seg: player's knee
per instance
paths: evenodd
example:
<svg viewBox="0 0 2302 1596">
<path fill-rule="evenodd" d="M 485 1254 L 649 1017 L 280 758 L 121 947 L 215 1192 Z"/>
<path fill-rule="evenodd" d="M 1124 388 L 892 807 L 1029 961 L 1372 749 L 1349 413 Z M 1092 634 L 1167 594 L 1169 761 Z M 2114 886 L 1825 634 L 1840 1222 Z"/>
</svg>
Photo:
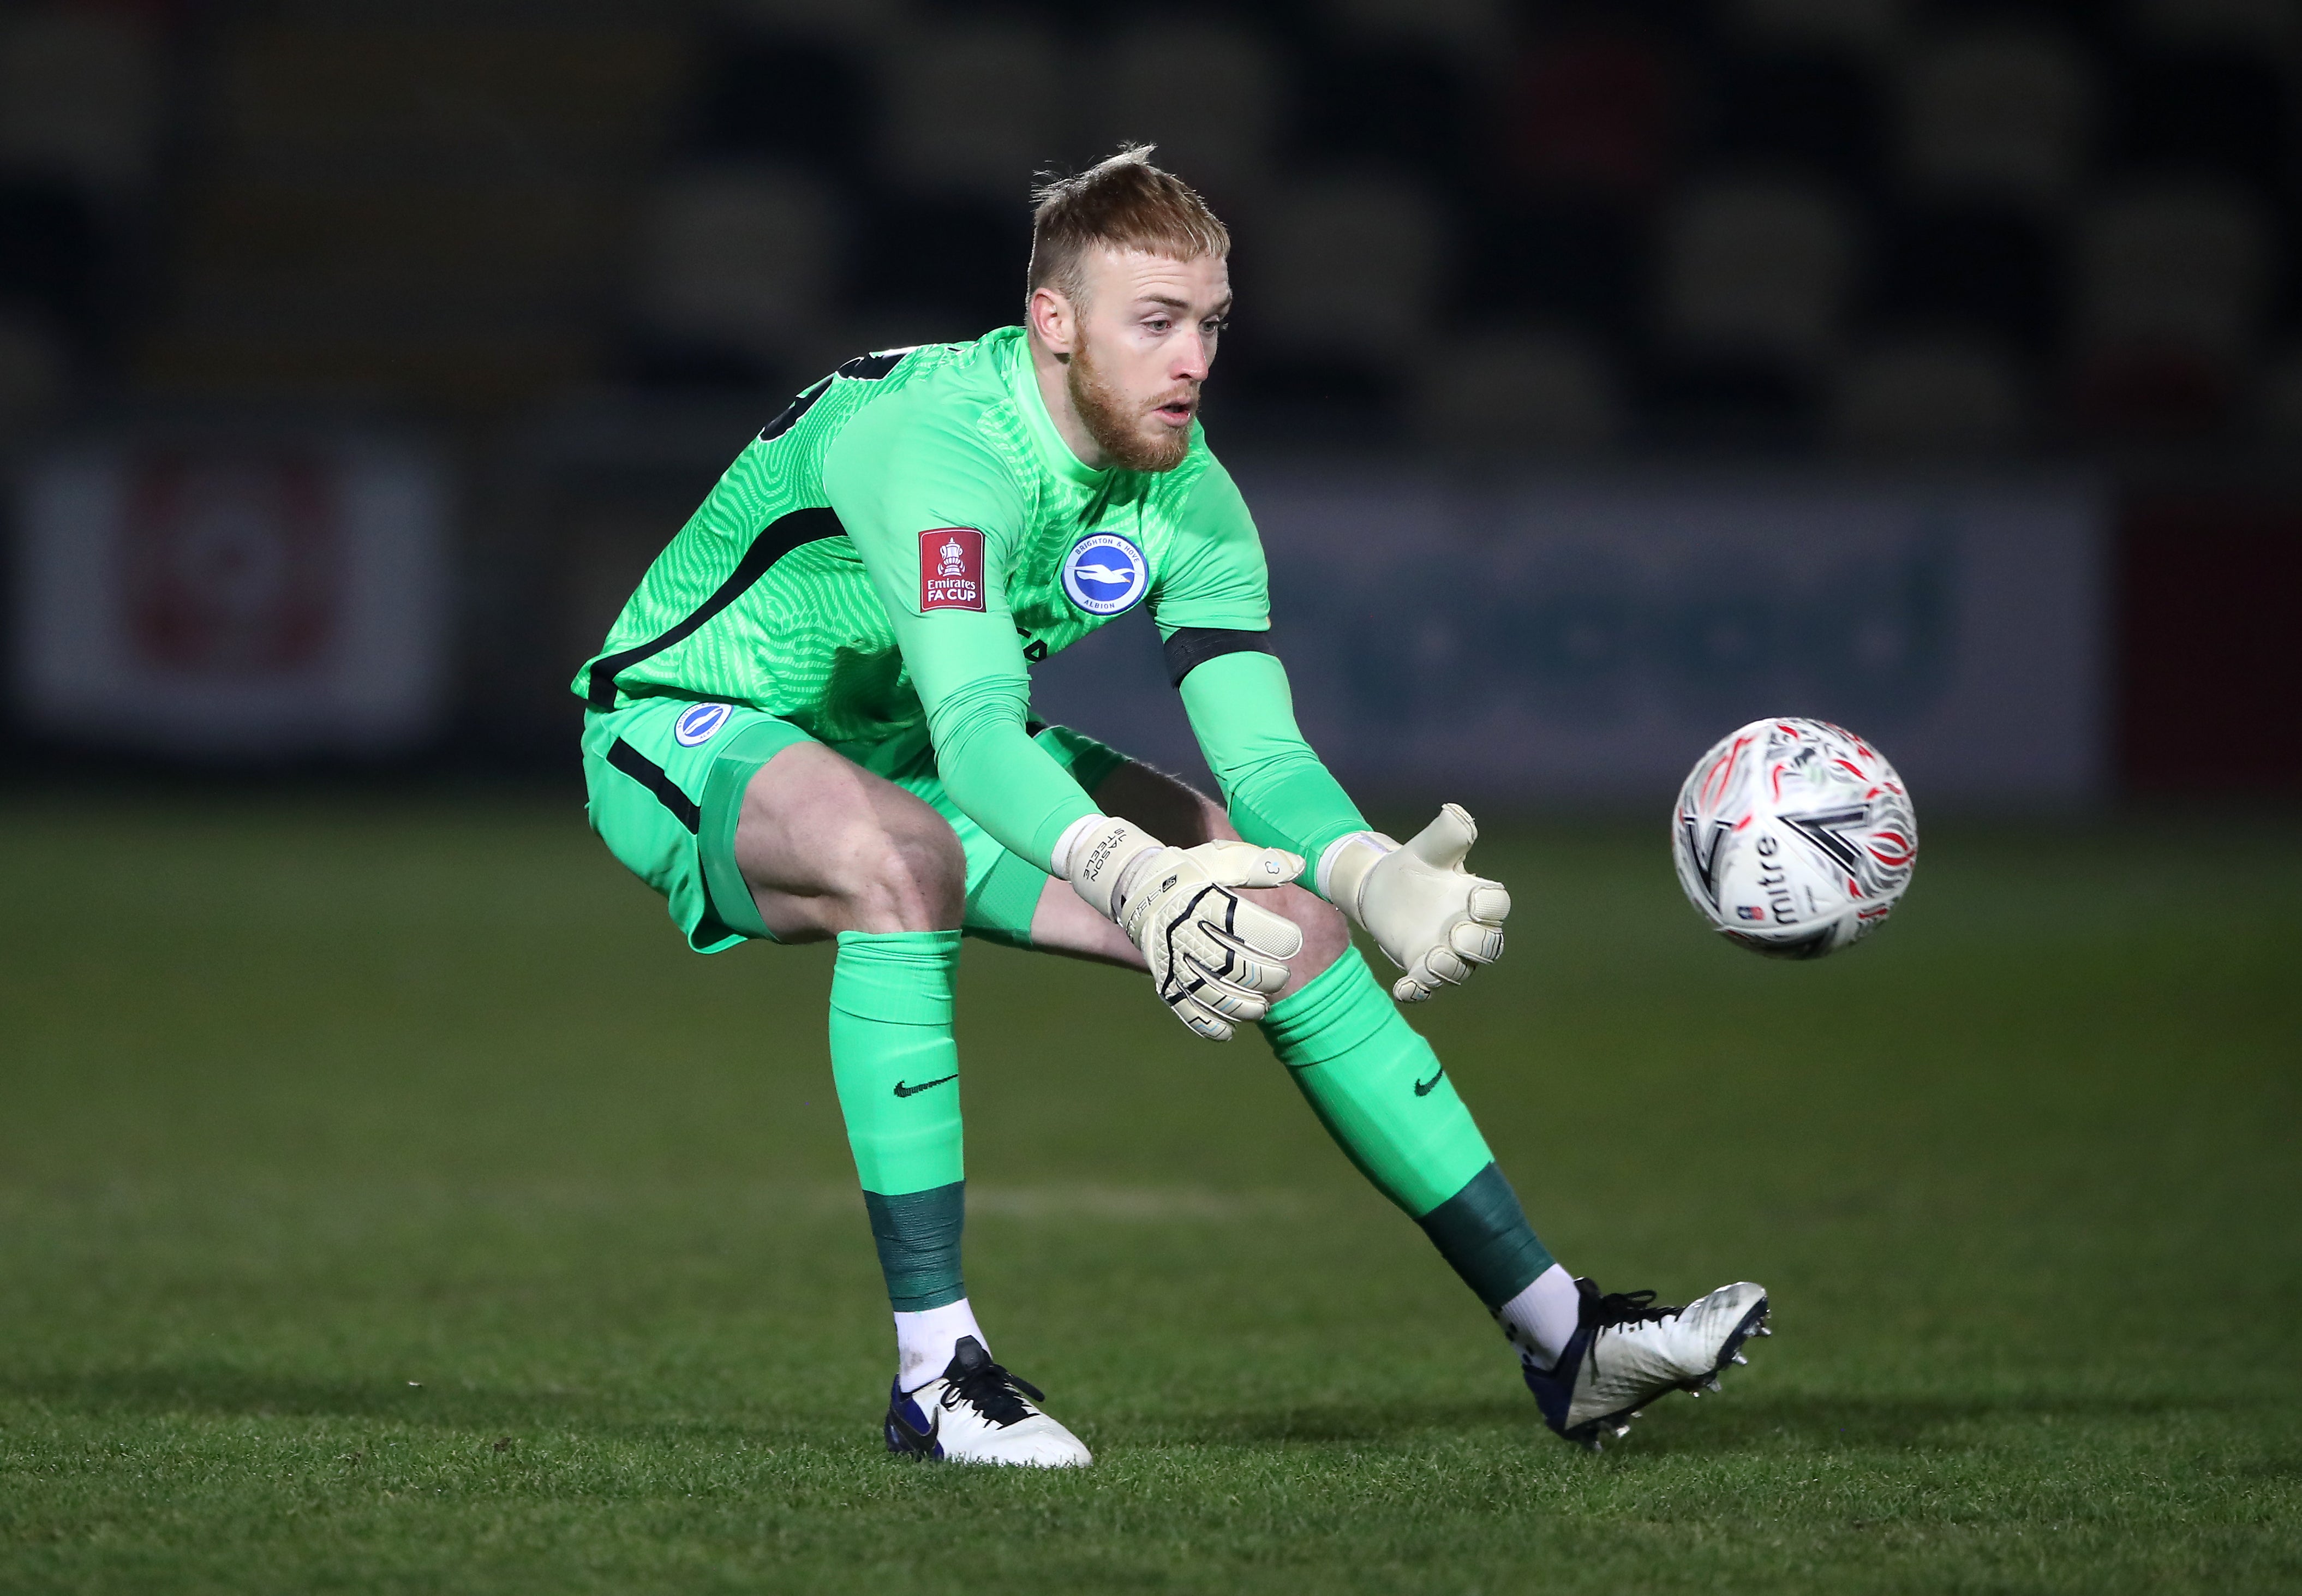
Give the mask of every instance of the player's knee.
<svg viewBox="0 0 2302 1596">
<path fill-rule="evenodd" d="M 1292 993 L 1332 965 L 1351 946 L 1348 924 L 1340 911 L 1316 895 L 1298 886 L 1275 889 L 1273 908 L 1297 926 L 1304 939 L 1301 950 L 1289 963 L 1290 979 L 1284 990 Z"/>
<path fill-rule="evenodd" d="M 1239 835 L 1222 802 L 1172 777 L 1131 762 L 1117 768 L 1096 790 L 1094 796 L 1109 809 L 1175 845 L 1189 846 L 1217 840 L 1239 840 Z M 1350 945 L 1349 927 L 1341 912 L 1306 888 L 1290 886 L 1255 895 L 1256 902 L 1290 920 L 1303 934 L 1303 948 L 1290 962 L 1290 979 L 1283 991 L 1290 994 L 1332 965 Z"/>
<path fill-rule="evenodd" d="M 1290 993 L 1329 968 L 1350 945 L 1349 926 L 1341 912 L 1317 895 L 1298 886 L 1274 889 L 1269 895 L 1269 906 L 1296 925 L 1303 937 L 1302 949 L 1290 962 L 1290 979 L 1284 990 Z M 1198 840 L 1237 840 L 1239 836 L 1222 804 L 1193 791 L 1199 828 Z"/>
<path fill-rule="evenodd" d="M 1195 843 L 1222 840 L 1239 840 L 1239 836 L 1222 803 L 1193 789 L 1187 789 L 1196 814 L 1196 835 L 1191 840 Z"/>
<path fill-rule="evenodd" d="M 965 895 L 965 861 L 962 848 L 950 826 L 930 810 L 920 816 L 875 817 L 883 822 L 870 827 L 853 853 L 855 866 L 844 886 L 849 928 L 877 933 L 955 929 L 962 924 Z"/>
<path fill-rule="evenodd" d="M 1106 813 L 1125 819 L 1172 845 L 1185 847 L 1237 836 L 1221 804 L 1174 777 L 1133 761 L 1125 761 L 1105 774 L 1091 794 Z"/>
<path fill-rule="evenodd" d="M 1350 930 L 1343 914 L 1314 892 L 1291 885 L 1257 896 L 1257 901 L 1294 923 L 1303 935 L 1303 948 L 1289 963 L 1290 979 L 1282 992 L 1292 993 L 1332 965 L 1350 945 Z M 1172 783 L 1179 816 L 1189 816 L 1182 836 L 1187 844 L 1218 840 L 1239 840 L 1239 836 L 1222 802 L 1170 778 L 1164 778 Z"/>
</svg>

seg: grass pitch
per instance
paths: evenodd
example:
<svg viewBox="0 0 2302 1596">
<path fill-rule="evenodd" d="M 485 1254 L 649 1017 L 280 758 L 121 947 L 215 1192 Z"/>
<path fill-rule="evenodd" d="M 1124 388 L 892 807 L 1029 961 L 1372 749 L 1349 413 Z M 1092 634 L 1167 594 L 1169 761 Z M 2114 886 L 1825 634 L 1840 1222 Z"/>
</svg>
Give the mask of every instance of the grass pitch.
<svg viewBox="0 0 2302 1596">
<path fill-rule="evenodd" d="M 2069 1591 L 2302 1589 L 2302 1170 L 2295 1131 L 2302 1105 L 2302 847 L 2286 825 L 1931 831 L 1911 900 L 1876 942 L 1817 966 L 1770 966 L 1707 937 L 1681 903 L 1655 831 L 1530 829 L 1481 844 L 1518 901 L 1507 964 L 1418 1012 L 1554 1250 L 1607 1285 L 1683 1298 L 1742 1275 L 1772 1289 L 1777 1331 L 1714 1399 L 1669 1398 L 1602 1458 L 1573 1453 L 1543 1433 L 1490 1324 L 1420 1239 L 1332 1151 L 1259 1039 L 1195 1044 L 1129 976 L 970 945 L 961 1012 L 971 1188 L 969 1281 L 997 1347 L 1101 1456 L 1072 1476 L 904 1466 L 878 1450 L 891 1337 L 823 1056 L 824 950 L 755 948 L 699 960 L 584 831 L 573 806 L 16 803 L 0 831 L 0 1589 L 13 1591 Z"/>
</svg>

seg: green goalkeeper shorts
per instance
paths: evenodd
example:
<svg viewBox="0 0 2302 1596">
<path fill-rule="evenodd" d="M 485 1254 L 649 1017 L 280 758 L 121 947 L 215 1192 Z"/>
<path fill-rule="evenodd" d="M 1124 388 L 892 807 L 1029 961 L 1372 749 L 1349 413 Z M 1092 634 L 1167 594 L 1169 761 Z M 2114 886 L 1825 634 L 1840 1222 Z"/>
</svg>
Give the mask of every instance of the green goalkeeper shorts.
<svg viewBox="0 0 2302 1596">
<path fill-rule="evenodd" d="M 619 861 L 666 897 L 671 918 L 698 953 L 718 953 L 752 937 L 773 940 L 736 866 L 734 843 L 744 794 L 755 771 L 786 746 L 816 740 L 788 721 L 751 708 L 688 700 L 658 699 L 586 716 L 582 744 L 590 824 Z M 966 875 L 965 932 L 1028 947 L 1031 920 L 1047 876 L 1034 864 L 1009 852 L 956 807 L 943 786 L 931 750 L 922 741 L 914 752 L 901 747 L 836 750 L 926 801 L 951 825 L 964 851 Z M 1035 740 L 1090 792 L 1125 756 L 1066 727 L 1033 727 Z"/>
</svg>

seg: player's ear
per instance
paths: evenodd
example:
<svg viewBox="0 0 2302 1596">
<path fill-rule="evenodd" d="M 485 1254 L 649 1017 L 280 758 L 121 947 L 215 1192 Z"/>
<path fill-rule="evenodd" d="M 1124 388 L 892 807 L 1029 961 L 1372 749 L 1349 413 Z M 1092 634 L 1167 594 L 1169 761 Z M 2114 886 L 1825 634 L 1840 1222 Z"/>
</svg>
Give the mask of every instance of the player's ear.
<svg viewBox="0 0 2302 1596">
<path fill-rule="evenodd" d="M 1067 295 L 1049 285 L 1042 285 L 1032 291 L 1027 307 L 1028 325 L 1042 344 L 1057 356 L 1069 356 L 1075 347 L 1078 332 L 1076 311 Z"/>
</svg>

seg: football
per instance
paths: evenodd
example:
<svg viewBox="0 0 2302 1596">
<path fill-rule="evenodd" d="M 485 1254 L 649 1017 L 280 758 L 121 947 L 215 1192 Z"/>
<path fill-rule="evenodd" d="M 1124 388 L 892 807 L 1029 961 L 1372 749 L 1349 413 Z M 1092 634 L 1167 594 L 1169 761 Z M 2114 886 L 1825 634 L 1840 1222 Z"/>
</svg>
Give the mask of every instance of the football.
<svg viewBox="0 0 2302 1596">
<path fill-rule="evenodd" d="M 1886 919 L 1910 883 L 1918 847 L 1914 812 L 1906 787 L 1886 758 L 1865 740 L 1826 721 L 1790 718 L 1753 722 L 1724 737 L 1698 761 L 1679 794 L 1673 827 L 1673 851 L 1680 882 L 1690 902 L 1719 933 L 1756 952 L 1784 958 L 1816 958 L 1858 942 Z"/>
</svg>

